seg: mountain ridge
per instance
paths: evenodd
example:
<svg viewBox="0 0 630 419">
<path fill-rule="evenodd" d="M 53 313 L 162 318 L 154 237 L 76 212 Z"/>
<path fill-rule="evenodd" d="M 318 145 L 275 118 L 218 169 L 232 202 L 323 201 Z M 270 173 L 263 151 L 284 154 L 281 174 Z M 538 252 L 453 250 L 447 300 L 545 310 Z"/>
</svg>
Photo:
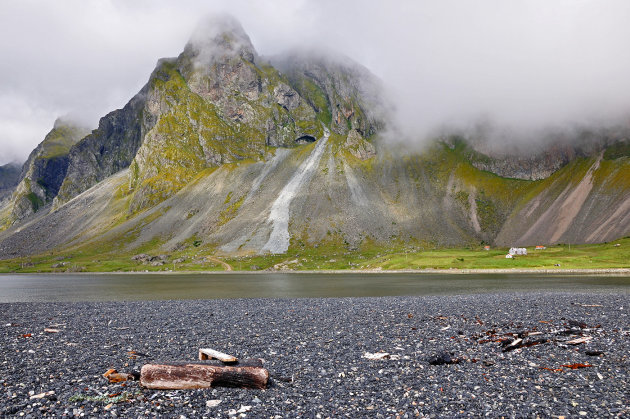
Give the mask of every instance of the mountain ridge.
<svg viewBox="0 0 630 419">
<path fill-rule="evenodd" d="M 381 82 L 362 66 L 344 58 L 297 52 L 267 59 L 259 55 L 239 23 L 229 19 L 209 28 L 199 27 L 178 57 L 159 60 L 146 85 L 122 108 L 102 117 L 97 128 L 64 151 L 66 172 L 55 196 L 44 194 L 42 211 L 29 211 L 14 204 L 2 209 L 6 229 L 0 233 L 0 258 L 4 259 L 54 251 L 100 246 L 113 253 L 144 250 L 173 251 L 199 244 L 212 253 L 231 255 L 282 253 L 294 247 L 315 247 L 327 243 L 350 250 L 371 242 L 378 246 L 399 242 L 428 243 L 434 246 L 467 246 L 489 243 L 503 246 L 559 243 L 563 241 L 593 243 L 630 235 L 630 184 L 630 152 L 625 129 L 618 136 L 595 132 L 592 149 L 580 148 L 567 141 L 552 144 L 532 157 L 493 155 L 473 140 L 452 136 L 431 142 L 423 152 L 390 146 L 384 134 L 394 107 L 385 100 Z"/>
</svg>

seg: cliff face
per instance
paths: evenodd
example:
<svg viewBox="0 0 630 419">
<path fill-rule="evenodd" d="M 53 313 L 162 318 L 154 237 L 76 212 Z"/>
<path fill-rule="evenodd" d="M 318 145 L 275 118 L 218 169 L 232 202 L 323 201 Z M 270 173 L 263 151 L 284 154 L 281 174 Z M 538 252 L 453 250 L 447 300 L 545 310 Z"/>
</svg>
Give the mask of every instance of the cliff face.
<svg viewBox="0 0 630 419">
<path fill-rule="evenodd" d="M 31 153 L 22 169 L 19 182 L 12 197 L 10 205 L 11 209 L 10 222 L 17 222 L 29 216 L 50 203 L 57 195 L 67 172 L 69 161 L 68 153 L 71 147 L 87 134 L 88 130 L 71 122 L 58 119 L 55 123 L 53 129 L 47 134 L 45 138 Z"/>
<path fill-rule="evenodd" d="M 0 167 L 0 203 L 6 200 L 11 194 L 13 190 L 17 185 L 19 181 L 21 172 L 21 168 L 19 164 L 15 163 L 9 163 Z M 0 204 L 0 208 L 2 205 Z"/>
<path fill-rule="evenodd" d="M 111 175 L 129 166 L 141 143 L 144 133 L 155 124 L 156 117 L 147 106 L 152 96 L 150 89 L 146 85 L 124 108 L 111 112 L 100 120 L 98 128 L 81 140 L 70 149 L 68 157 L 68 170 L 57 195 L 54 200 L 54 206 L 58 207 L 73 197 Z"/>
<path fill-rule="evenodd" d="M 275 57 L 271 60 L 288 78 L 294 88 L 317 110 L 322 113 L 322 121 L 331 128 L 334 133 L 345 135 L 352 130 L 357 130 L 362 136 L 370 137 L 383 128 L 386 115 L 386 109 L 380 81 L 365 68 L 345 57 L 333 56 L 311 51 L 311 52 L 294 52 Z"/>
<path fill-rule="evenodd" d="M 478 168 L 505 177 L 532 180 L 546 179 L 563 167 L 578 158 L 588 158 L 606 150 L 622 150 L 630 144 L 630 127 L 613 127 L 612 128 L 582 129 L 575 128 L 562 132 L 549 133 L 541 134 L 541 138 L 534 138 L 523 140 L 512 139 L 507 136 L 500 141 L 496 139 L 489 141 L 482 136 L 466 139 L 470 145 L 468 155 L 473 165 Z"/>
</svg>

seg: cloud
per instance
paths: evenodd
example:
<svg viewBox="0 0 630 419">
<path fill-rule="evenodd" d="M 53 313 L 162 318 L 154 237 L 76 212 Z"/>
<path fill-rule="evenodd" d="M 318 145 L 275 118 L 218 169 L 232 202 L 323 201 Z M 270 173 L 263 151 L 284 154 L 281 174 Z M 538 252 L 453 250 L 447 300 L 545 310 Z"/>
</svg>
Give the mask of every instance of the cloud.
<svg viewBox="0 0 630 419">
<path fill-rule="evenodd" d="M 1 98 L 0 103 L 0 151 L 0 166 L 10 162 L 17 162 L 22 163 L 28 154 L 37 143 L 30 147 L 34 139 L 43 139 L 42 132 L 46 133 L 52 128 L 52 124 L 56 116 L 48 110 L 40 108 L 29 103 L 22 97 L 18 96 L 8 95 Z M 24 148 L 24 144 L 29 144 L 29 147 Z"/>
<path fill-rule="evenodd" d="M 72 0 L 54 2 L 29 0 L 0 0 L 0 164 L 15 158 L 25 159 L 32 148 L 41 141 L 57 116 L 72 113 L 95 128 L 99 117 L 123 104 L 144 85 L 158 58 L 179 55 L 199 19 L 210 12 L 227 12 L 239 19 L 260 55 L 272 55 L 299 46 L 334 49 L 365 65 L 385 82 L 397 107 L 397 124 L 407 138 L 419 139 L 445 124 L 464 126 L 482 117 L 519 129 L 613 119 L 630 111 L 630 55 L 626 44 L 630 36 L 630 2 L 623 0 L 538 0 L 524 1 L 478 0 L 394 1 L 390 2 L 281 0 L 272 2 L 221 0 L 210 2 L 199 0 L 170 1 Z"/>
</svg>

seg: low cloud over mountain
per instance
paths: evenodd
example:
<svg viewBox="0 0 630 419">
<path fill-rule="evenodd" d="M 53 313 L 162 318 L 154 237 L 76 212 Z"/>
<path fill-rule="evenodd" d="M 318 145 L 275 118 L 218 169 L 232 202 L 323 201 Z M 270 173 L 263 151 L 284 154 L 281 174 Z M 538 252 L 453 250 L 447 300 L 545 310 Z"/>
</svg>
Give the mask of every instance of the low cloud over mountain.
<svg viewBox="0 0 630 419">
<path fill-rule="evenodd" d="M 48 131 L 57 117 L 69 114 L 84 124 L 96 127 L 98 117 L 123 105 L 141 88 L 157 57 L 176 55 L 200 17 L 210 12 L 230 12 L 242 22 L 258 52 L 266 57 L 296 46 L 338 51 L 361 63 L 385 82 L 396 111 L 396 137 L 416 142 L 447 127 L 467 130 L 481 119 L 518 133 L 533 133 L 542 128 L 626 123 L 630 104 L 630 59 L 626 45 L 630 35 L 630 4 L 622 0 L 604 0 L 596 2 L 556 1 L 509 2 L 484 0 L 472 2 L 456 1 L 423 2 L 403 1 L 380 3 L 318 1 L 240 2 L 227 1 L 207 2 L 192 0 L 175 3 L 165 1 L 127 2 L 119 1 L 87 2 L 76 0 L 53 4 L 42 1 L 3 2 L 1 6 L 0 83 L 0 164 L 16 159 L 23 160 Z"/>
</svg>

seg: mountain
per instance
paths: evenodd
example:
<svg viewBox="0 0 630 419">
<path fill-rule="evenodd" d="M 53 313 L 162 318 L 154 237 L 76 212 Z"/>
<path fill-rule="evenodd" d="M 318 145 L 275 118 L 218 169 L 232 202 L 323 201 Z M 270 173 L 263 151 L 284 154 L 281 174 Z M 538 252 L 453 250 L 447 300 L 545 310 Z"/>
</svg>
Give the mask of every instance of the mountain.
<svg viewBox="0 0 630 419">
<path fill-rule="evenodd" d="M 592 133 L 586 147 L 571 135 L 550 141 L 537 152 L 495 152 L 477 138 L 447 137 L 435 141 L 422 152 L 389 145 L 385 134 L 393 107 L 384 98 L 381 82 L 362 66 L 345 57 L 313 51 L 295 51 L 267 59 L 258 55 L 239 22 L 225 17 L 203 22 L 178 57 L 160 60 L 145 86 L 123 108 L 107 114 L 92 133 L 65 134 L 73 144 L 64 153 L 66 173 L 33 171 L 35 157 L 24 166 L 22 181 L 14 196 L 6 230 L 0 233 L 0 257 L 7 258 L 71 249 L 99 249 L 99 253 L 174 252 L 199 246 L 206 252 L 235 255 L 283 253 L 290 248 L 315 248 L 327 244 L 351 251 L 369 244 L 377 247 L 395 243 L 416 243 L 434 246 L 464 246 L 492 243 L 506 246 L 566 242 L 602 242 L 630 234 L 630 153 L 628 127 Z"/>
<path fill-rule="evenodd" d="M 0 203 L 8 198 L 19 181 L 21 169 L 19 164 L 11 162 L 0 167 Z M 0 204 L 1 208 L 2 204 Z"/>
<path fill-rule="evenodd" d="M 67 172 L 69 160 L 69 152 L 72 146 L 87 134 L 88 130 L 72 122 L 57 119 L 52 130 L 48 133 L 44 139 L 31 153 L 22 168 L 18 184 L 9 204 L 11 209 L 10 222 L 17 222 L 35 213 L 50 203 L 57 195 Z"/>
</svg>

